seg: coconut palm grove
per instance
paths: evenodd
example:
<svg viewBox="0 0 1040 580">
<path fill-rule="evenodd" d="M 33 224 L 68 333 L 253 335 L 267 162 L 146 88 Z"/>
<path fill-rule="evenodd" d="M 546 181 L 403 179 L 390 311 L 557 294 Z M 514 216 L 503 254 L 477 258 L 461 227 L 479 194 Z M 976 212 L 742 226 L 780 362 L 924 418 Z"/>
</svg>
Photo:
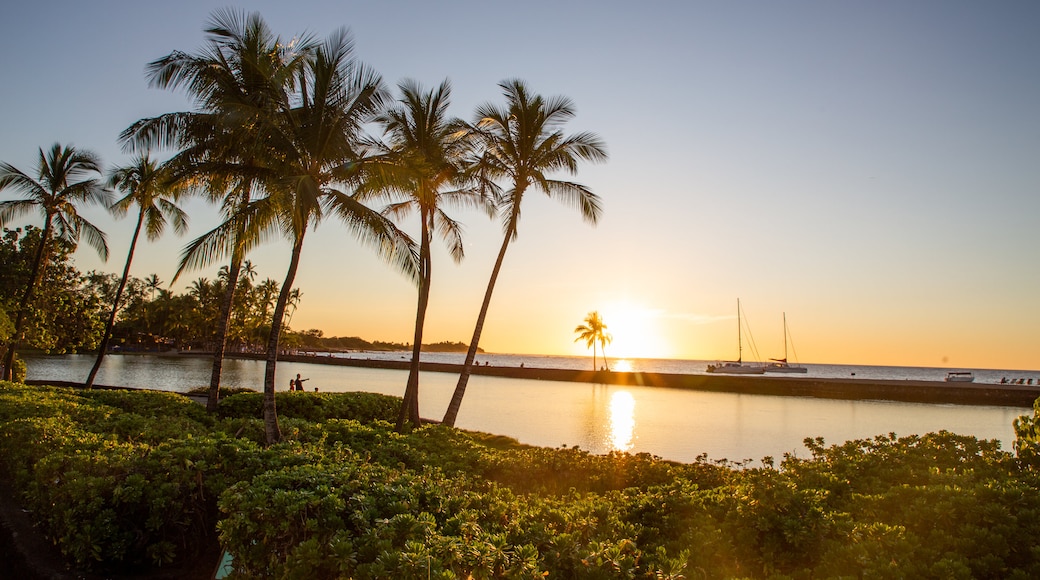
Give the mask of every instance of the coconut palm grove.
<svg viewBox="0 0 1040 580">
<path fill-rule="evenodd" d="M 32 169 L 0 162 L 0 365 L 0 479 L 8 537 L 43 537 L 40 550 L 8 549 L 10 568 L 31 579 L 43 568 L 73 577 L 260 578 L 1040 578 L 1040 407 L 1015 421 L 1015 447 L 946 432 L 851 441 L 838 445 L 807 438 L 808 455 L 678 463 L 643 453 L 591 454 L 576 447 L 538 448 L 503 437 L 454 428 L 507 251 L 520 234 L 524 194 L 543 195 L 595 226 L 608 204 L 573 178 L 584 164 L 607 161 L 607 146 L 596 133 L 567 131 L 578 109 L 568 97 L 542 95 L 520 78 L 501 81 L 498 100 L 480 105 L 466 119 L 451 114 L 451 82 L 429 87 L 407 78 L 392 86 L 356 56 L 352 37 L 344 28 L 322 39 L 296 30 L 280 34 L 258 14 L 226 9 L 211 14 L 202 45 L 172 52 L 145 65 L 148 86 L 189 96 L 194 107 L 141 119 L 118 134 L 132 162 L 108 169 L 90 149 L 61 143 L 41 147 Z M 291 329 L 292 315 L 307 293 L 294 284 L 307 237 L 318 226 L 340 230 L 415 286 L 414 332 L 407 346 Z M 434 273 L 433 246 L 442 242 L 455 262 L 476 251 L 496 255 L 470 342 L 444 346 L 468 351 L 451 401 L 440 421 L 423 420 L 441 409 L 419 409 L 419 359 Z M 279 355 L 293 349 L 397 348 L 411 350 L 411 365 L 399 397 L 364 393 L 290 393 L 274 384 Z M 94 380 L 106 354 L 171 349 L 203 351 L 213 358 L 210 384 L 191 397 L 157 390 L 97 388 Z M 217 279 L 196 278 L 178 295 L 156 274 L 132 275 L 136 246 L 188 230 L 184 201 L 197 195 L 220 209 L 218 224 L 185 244 L 175 277 L 219 264 Z M 82 214 L 91 205 L 133 218 L 133 237 L 120 275 L 78 271 L 72 256 L 82 243 L 107 259 L 107 236 Z M 97 361 L 79 386 L 25 385 L 24 353 L 94 353 Z M 263 357 L 266 377 L 255 389 L 226 389 L 220 382 L 226 356 Z M 475 210 L 502 225 L 498 248 L 465 247 L 459 210 Z M 604 348 L 613 340 L 597 310 L 573 330 L 592 351 L 592 370 L 610 372 Z M 292 247 L 283 279 L 258 280 L 251 251 L 271 241 Z"/>
</svg>

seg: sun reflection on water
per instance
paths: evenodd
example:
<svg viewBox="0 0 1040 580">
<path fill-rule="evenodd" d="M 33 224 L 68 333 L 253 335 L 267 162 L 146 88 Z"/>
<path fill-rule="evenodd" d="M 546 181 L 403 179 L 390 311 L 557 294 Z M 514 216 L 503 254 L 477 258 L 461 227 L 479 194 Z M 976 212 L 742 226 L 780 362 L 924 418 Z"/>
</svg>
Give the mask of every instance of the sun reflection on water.
<svg viewBox="0 0 1040 580">
<path fill-rule="evenodd" d="M 610 442 L 612 450 L 629 451 L 633 446 L 633 439 L 635 423 L 634 415 L 635 401 L 632 395 L 627 391 L 617 391 L 611 396 L 610 405 Z"/>
</svg>

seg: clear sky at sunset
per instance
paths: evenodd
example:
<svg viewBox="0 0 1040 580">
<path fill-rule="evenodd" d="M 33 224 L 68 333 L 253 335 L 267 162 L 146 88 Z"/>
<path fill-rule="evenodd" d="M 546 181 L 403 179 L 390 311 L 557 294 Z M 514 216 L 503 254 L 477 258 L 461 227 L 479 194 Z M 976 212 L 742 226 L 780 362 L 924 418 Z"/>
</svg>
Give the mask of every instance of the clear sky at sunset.
<svg viewBox="0 0 1040 580">
<path fill-rule="evenodd" d="M 342 26 L 352 30 L 359 57 L 380 72 L 390 86 L 411 77 L 430 87 L 448 77 L 453 85 L 453 115 L 469 119 L 478 103 L 501 100 L 498 81 L 521 77 L 538 93 L 571 97 L 579 112 L 567 130 L 597 132 L 608 145 L 608 163 L 582 166 L 575 178 L 602 197 L 605 211 L 598 227 L 587 226 L 572 208 L 532 194 L 496 290 L 480 346 L 491 352 L 582 354 L 572 331 L 590 310 L 599 310 L 615 339 L 607 355 L 729 360 L 736 357 L 736 300 L 740 299 L 761 358 L 782 356 L 782 315 L 786 311 L 799 362 L 1040 369 L 1040 3 L 1030 1 L 734 2 L 377 2 L 303 1 L 239 3 L 237 7 L 258 11 L 285 38 L 307 31 L 322 37 Z M 200 1 L 9 2 L 0 21 L 0 159 L 32 172 L 38 150 L 57 141 L 96 151 L 108 166 L 129 161 L 116 142 L 120 131 L 139 118 L 192 107 L 184 95 L 146 87 L 144 65 L 175 50 L 197 51 L 212 11 L 228 3 Z M 290 323 L 296 329 L 321 328 L 327 335 L 407 342 L 414 322 L 415 288 L 359 246 L 330 219 L 309 236 L 296 282 L 304 301 Z M 456 267 L 441 246 L 434 255 L 432 298 L 425 333 L 427 341 L 468 341 L 500 240 L 500 226 L 475 213 L 456 213 L 466 225 L 467 259 Z M 188 203 L 192 231 L 138 248 L 133 274 L 171 280 L 182 245 L 217 224 L 217 209 L 197 200 Z M 86 248 L 75 255 L 78 268 L 120 272 L 133 225 L 94 208 L 84 213 L 108 234 L 113 257 L 104 265 Z M 290 245 L 276 240 L 250 255 L 261 277 L 283 279 Z M 214 277 L 218 264 L 183 279 L 177 289 L 196 277 Z"/>
</svg>

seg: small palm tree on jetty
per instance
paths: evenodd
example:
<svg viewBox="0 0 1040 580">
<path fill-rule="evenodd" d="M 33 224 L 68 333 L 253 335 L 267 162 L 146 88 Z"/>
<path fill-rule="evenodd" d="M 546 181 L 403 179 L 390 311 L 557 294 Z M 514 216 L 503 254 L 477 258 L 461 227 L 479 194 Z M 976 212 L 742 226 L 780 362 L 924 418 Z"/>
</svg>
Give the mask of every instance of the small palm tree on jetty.
<svg viewBox="0 0 1040 580">
<path fill-rule="evenodd" d="M 110 203 L 110 194 L 101 183 L 101 163 L 93 153 L 56 143 L 47 152 L 40 148 L 36 179 L 5 162 L 0 162 L 0 190 L 11 188 L 24 193 L 25 198 L 0 202 L 0 228 L 5 227 L 12 219 L 35 210 L 43 214 L 44 222 L 42 235 L 29 278 L 19 304 L 14 325 L 14 332 L 6 346 L 0 379 L 9 381 L 13 379 L 13 368 L 17 342 L 24 337 L 25 322 L 37 288 L 44 275 L 50 256 L 50 241 L 55 237 L 76 246 L 82 236 L 105 261 L 109 257 L 105 233 L 79 214 L 78 206 L 83 203 L 96 203 L 107 207 Z"/>
<path fill-rule="evenodd" d="M 604 363 L 606 365 L 605 345 L 612 342 L 612 335 L 606 332 L 607 326 L 603 321 L 598 311 L 593 311 L 588 314 L 584 320 L 584 324 L 577 326 L 574 331 L 578 336 L 574 342 L 584 341 L 588 348 L 593 348 L 593 371 L 598 369 L 596 362 L 596 343 L 598 342 L 603 353 Z"/>
</svg>

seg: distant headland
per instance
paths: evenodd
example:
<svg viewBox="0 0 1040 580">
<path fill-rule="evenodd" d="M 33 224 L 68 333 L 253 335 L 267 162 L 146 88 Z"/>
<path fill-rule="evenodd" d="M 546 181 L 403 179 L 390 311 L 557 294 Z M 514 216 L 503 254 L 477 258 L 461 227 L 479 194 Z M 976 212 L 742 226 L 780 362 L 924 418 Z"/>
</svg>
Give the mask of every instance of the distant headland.
<svg viewBox="0 0 1040 580">
<path fill-rule="evenodd" d="M 306 341 L 300 346 L 300 350 L 306 350 L 324 352 L 371 351 L 410 351 L 413 346 L 409 343 L 402 343 L 377 341 L 371 342 L 359 337 L 322 337 L 318 336 Z M 422 352 L 467 352 L 469 345 L 463 342 L 440 341 L 435 343 L 423 344 L 421 348 Z M 485 353 L 483 349 L 478 347 L 478 353 Z"/>
</svg>

